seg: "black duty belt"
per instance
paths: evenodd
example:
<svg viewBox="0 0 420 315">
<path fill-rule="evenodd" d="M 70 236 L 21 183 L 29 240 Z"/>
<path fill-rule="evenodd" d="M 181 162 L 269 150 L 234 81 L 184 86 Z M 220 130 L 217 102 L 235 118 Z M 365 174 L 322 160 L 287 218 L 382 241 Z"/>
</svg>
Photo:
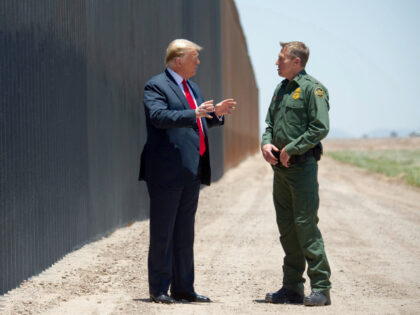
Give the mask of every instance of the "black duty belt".
<svg viewBox="0 0 420 315">
<path fill-rule="evenodd" d="M 289 160 L 291 165 L 296 164 L 300 164 L 306 162 L 310 157 L 314 157 L 316 161 L 319 161 L 323 152 L 321 144 L 319 143 L 318 145 L 313 148 L 308 150 L 308 151 L 301 155 L 292 155 Z M 272 151 L 272 153 L 279 161 L 277 165 L 281 165 L 280 158 L 280 151 Z"/>
<path fill-rule="evenodd" d="M 301 155 L 292 155 L 290 158 L 290 164 L 300 164 L 306 162 L 309 157 L 313 157 L 314 155 L 314 149 L 309 149 L 308 151 Z"/>
</svg>

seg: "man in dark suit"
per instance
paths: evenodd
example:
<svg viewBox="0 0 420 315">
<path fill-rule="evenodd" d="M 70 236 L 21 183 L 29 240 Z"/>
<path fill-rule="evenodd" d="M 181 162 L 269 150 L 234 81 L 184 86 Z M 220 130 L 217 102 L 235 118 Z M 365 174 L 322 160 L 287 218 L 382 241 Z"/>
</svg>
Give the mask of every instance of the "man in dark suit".
<svg viewBox="0 0 420 315">
<path fill-rule="evenodd" d="M 143 103 L 145 108 L 147 132 L 147 141 L 142 153 L 139 179 L 146 181 L 150 199 L 150 240 L 148 262 L 149 290 L 151 301 L 163 303 L 174 303 L 181 300 L 193 302 L 210 302 L 209 298 L 196 293 L 194 289 L 194 263 L 193 252 L 195 215 L 197 208 L 200 184 L 210 185 L 210 164 L 208 136 L 208 127 L 217 126 L 224 124 L 223 114 L 229 114 L 235 109 L 236 103 L 233 99 L 224 100 L 214 106 L 212 100 L 204 101 L 198 86 L 188 79 L 194 76 L 199 62 L 198 53 L 202 48 L 195 43 L 182 39 L 177 39 L 170 43 L 167 49 L 165 61 L 167 67 L 164 72 L 150 79 L 145 86 Z M 170 285 L 171 296 L 167 296 Z"/>
</svg>

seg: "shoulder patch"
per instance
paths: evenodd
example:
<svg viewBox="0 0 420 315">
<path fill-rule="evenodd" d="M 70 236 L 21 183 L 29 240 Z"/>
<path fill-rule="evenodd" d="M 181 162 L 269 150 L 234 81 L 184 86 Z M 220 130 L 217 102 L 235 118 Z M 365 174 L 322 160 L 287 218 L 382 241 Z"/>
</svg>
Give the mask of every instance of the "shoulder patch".
<svg viewBox="0 0 420 315">
<path fill-rule="evenodd" d="M 322 88 L 318 87 L 314 90 L 314 94 L 318 97 L 320 98 L 324 97 L 324 90 Z"/>
</svg>

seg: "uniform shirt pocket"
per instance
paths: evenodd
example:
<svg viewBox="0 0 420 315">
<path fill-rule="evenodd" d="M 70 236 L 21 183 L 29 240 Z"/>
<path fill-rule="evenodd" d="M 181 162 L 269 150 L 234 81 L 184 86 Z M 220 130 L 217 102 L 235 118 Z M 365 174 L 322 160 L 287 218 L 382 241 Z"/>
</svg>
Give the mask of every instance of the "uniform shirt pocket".
<svg viewBox="0 0 420 315">
<path fill-rule="evenodd" d="M 287 123 L 294 126 L 299 126 L 306 125 L 306 121 L 307 117 L 306 113 L 306 109 L 304 105 L 303 99 L 299 99 L 288 102 L 286 105 L 286 109 L 285 114 Z"/>
</svg>

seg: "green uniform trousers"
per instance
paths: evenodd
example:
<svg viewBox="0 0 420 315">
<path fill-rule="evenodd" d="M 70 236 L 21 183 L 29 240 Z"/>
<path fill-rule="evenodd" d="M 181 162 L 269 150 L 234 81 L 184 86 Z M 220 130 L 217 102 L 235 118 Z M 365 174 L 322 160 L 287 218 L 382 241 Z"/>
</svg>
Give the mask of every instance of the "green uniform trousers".
<svg viewBox="0 0 420 315">
<path fill-rule="evenodd" d="M 304 294 L 304 281 L 303 275 L 307 261 L 308 265 L 307 273 L 310 279 L 312 291 L 317 292 L 327 292 L 331 289 L 330 276 L 330 268 L 324 248 L 322 236 L 317 226 L 318 220 L 317 215 L 319 204 L 317 172 L 318 166 L 314 158 L 310 157 L 305 163 L 292 165 L 288 168 L 274 166 L 273 198 L 275 207 L 277 223 L 280 234 L 280 241 L 285 253 L 283 268 L 283 286 L 300 294 Z"/>
</svg>

